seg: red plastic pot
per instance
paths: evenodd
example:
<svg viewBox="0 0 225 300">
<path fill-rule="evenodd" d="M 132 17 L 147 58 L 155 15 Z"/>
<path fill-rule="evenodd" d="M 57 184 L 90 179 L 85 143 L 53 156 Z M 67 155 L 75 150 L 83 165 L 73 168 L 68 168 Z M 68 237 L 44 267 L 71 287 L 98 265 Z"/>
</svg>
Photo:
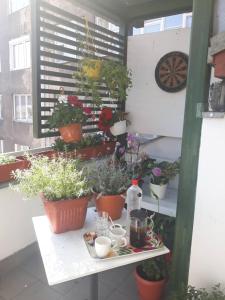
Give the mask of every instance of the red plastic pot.
<svg viewBox="0 0 225 300">
<path fill-rule="evenodd" d="M 108 213 L 112 220 L 115 220 L 120 218 L 122 214 L 122 211 L 124 207 L 125 201 L 124 195 L 103 195 L 105 196 L 100 196 L 98 199 L 96 196 L 95 202 L 97 211 L 103 211 L 108 212 Z"/>
<path fill-rule="evenodd" d="M 12 171 L 15 171 L 17 169 L 26 169 L 27 166 L 26 165 L 25 161 L 20 159 L 16 159 L 16 161 L 11 163 L 5 164 L 0 165 L 0 182 L 7 182 L 13 180 Z"/>
<path fill-rule="evenodd" d="M 69 199 L 57 201 L 50 201 L 46 199 L 42 194 L 41 194 L 44 205 L 45 212 L 50 222 L 53 233 L 61 233 L 82 228 L 84 224 L 86 216 L 88 203 L 90 197 L 88 196 L 75 199 Z"/>
<path fill-rule="evenodd" d="M 224 79 L 225 77 L 225 50 L 222 51 L 218 53 L 213 56 L 213 62 L 215 67 L 214 76 L 219 78 Z"/>
<path fill-rule="evenodd" d="M 158 281 L 149 281 L 142 278 L 139 274 L 137 269 L 137 267 L 134 275 L 135 275 L 136 282 L 139 296 L 139 300 L 161 300 L 163 296 L 166 284 L 166 279 L 165 279 Z"/>
</svg>

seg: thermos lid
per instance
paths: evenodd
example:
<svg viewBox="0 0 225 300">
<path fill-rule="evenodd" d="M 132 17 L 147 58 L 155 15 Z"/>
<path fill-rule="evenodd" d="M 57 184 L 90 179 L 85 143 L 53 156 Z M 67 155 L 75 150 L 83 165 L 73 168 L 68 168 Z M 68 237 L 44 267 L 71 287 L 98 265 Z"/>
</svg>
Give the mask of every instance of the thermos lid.
<svg viewBox="0 0 225 300">
<path fill-rule="evenodd" d="M 147 212 L 145 210 L 141 209 L 134 209 L 136 210 L 132 210 L 130 213 L 130 217 L 132 218 L 136 218 L 140 220 L 140 221 L 144 221 L 145 220 L 147 216 Z"/>
<path fill-rule="evenodd" d="M 138 185 L 138 180 L 136 179 L 132 179 L 132 185 Z"/>
</svg>

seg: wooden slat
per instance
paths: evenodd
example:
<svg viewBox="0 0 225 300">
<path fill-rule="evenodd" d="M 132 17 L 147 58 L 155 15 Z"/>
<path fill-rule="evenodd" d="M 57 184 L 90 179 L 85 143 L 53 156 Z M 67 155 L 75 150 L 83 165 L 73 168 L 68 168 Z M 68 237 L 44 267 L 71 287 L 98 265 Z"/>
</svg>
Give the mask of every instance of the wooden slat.
<svg viewBox="0 0 225 300">
<path fill-rule="evenodd" d="M 63 29 L 58 26 L 55 26 L 55 32 L 59 31 L 64 34 L 69 36 L 74 37 L 74 32 L 75 31 L 86 34 L 86 28 L 70 22 L 63 19 L 54 15 L 41 11 L 41 13 L 40 13 L 42 18 L 41 20 L 41 24 L 43 24 L 45 19 L 53 22 L 56 24 L 60 24 L 66 27 L 70 28 L 74 30 L 74 31 L 72 31 L 66 29 L 60 30 Z M 98 38 L 104 41 L 111 43 L 115 45 L 120 45 L 118 46 L 122 47 L 124 46 L 124 42 L 117 39 L 115 39 L 109 36 L 103 35 L 101 33 L 94 31 L 90 30 L 90 32 L 93 37 L 94 38 Z M 44 28 L 47 26 L 43 26 Z"/>
<path fill-rule="evenodd" d="M 84 19 L 77 16 L 61 9 L 43 1 L 41 1 L 41 6 L 51 11 L 68 18 L 69 19 L 75 20 L 75 21 L 84 25 L 85 25 L 85 21 Z M 120 39 L 123 41 L 124 40 L 124 36 L 123 36 L 118 33 L 116 33 L 101 26 L 95 24 L 91 22 L 88 22 L 90 29 L 93 29 L 104 32 L 105 33 L 108 35 L 110 35 Z"/>
<path fill-rule="evenodd" d="M 53 58 L 58 60 L 62 60 L 67 62 L 78 63 L 79 61 L 79 59 L 75 58 L 67 57 L 69 56 L 61 55 L 57 54 L 42 50 L 40 50 L 40 54 L 42 57 L 49 58 Z"/>
<path fill-rule="evenodd" d="M 79 56 L 84 56 L 85 51 L 80 51 L 76 49 L 73 49 L 66 47 L 43 41 L 40 41 L 40 45 L 45 48 L 52 49 L 63 53 L 76 55 Z M 95 53 L 102 55 L 109 56 L 119 59 L 123 58 L 122 57 L 122 55 L 113 53 L 108 51 L 103 50 L 98 48 L 96 48 L 95 51 Z M 79 47 L 79 43 L 74 42 L 74 46 L 75 44 L 78 48 Z M 97 58 L 100 56 L 96 55 L 91 55 L 95 58 Z"/>
<path fill-rule="evenodd" d="M 74 35 L 73 39 L 69 39 L 64 37 L 59 36 L 59 35 L 47 32 L 46 33 L 43 29 L 41 32 L 41 37 L 55 41 L 61 42 L 68 45 L 74 45 L 74 40 L 76 35 L 74 33 Z M 110 42 L 110 44 L 103 41 L 97 40 L 95 37 L 93 40 L 95 45 L 108 49 L 115 51 L 122 54 L 123 56 L 124 50 L 122 47 L 118 46 L 119 47 L 113 46 Z M 85 36 L 81 36 L 81 35 L 78 37 L 82 40 L 86 39 L 85 38 Z"/>
<path fill-rule="evenodd" d="M 57 63 L 48 61 L 40 60 L 40 65 L 43 66 L 59 69 L 65 70 L 69 70 L 74 72 L 78 70 L 78 67 L 69 65 L 62 63 Z"/>
</svg>

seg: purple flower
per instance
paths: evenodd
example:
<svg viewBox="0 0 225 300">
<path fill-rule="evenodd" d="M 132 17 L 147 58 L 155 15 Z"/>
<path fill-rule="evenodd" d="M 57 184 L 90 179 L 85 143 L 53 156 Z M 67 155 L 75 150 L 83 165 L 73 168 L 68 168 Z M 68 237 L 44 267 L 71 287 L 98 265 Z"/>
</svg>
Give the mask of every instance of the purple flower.
<svg viewBox="0 0 225 300">
<path fill-rule="evenodd" d="M 157 167 L 156 167 L 152 169 L 152 174 L 157 177 L 160 177 L 162 173 L 161 169 Z"/>
</svg>

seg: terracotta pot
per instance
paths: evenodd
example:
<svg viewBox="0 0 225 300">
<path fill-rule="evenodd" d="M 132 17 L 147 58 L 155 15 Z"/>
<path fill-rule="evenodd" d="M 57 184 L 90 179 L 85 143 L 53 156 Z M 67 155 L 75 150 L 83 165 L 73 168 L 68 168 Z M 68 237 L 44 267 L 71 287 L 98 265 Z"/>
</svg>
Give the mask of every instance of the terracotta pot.
<svg viewBox="0 0 225 300">
<path fill-rule="evenodd" d="M 218 53 L 213 56 L 213 62 L 215 67 L 214 76 L 219 78 L 224 79 L 225 77 L 225 50 L 222 51 Z"/>
<path fill-rule="evenodd" d="M 27 166 L 24 160 L 20 159 L 16 159 L 16 161 L 11 163 L 5 164 L 0 165 L 0 182 L 7 182 L 13 180 L 12 171 L 15 171 L 17 169 L 26 169 L 27 167 Z"/>
<path fill-rule="evenodd" d="M 100 74 L 102 63 L 100 60 L 93 59 L 89 59 L 89 60 L 83 63 L 82 70 L 83 74 L 90 79 L 98 80 L 100 76 Z"/>
<path fill-rule="evenodd" d="M 45 212 L 50 222 L 52 229 L 53 233 L 61 233 L 82 228 L 84 224 L 86 216 L 88 203 L 90 197 L 83 197 L 75 199 L 71 199 L 56 201 L 50 201 L 46 199 L 43 195 L 41 195 L 43 200 Z"/>
<path fill-rule="evenodd" d="M 109 215 L 112 219 L 113 220 L 119 219 L 121 217 L 125 202 L 125 199 L 123 195 L 103 195 L 105 196 L 96 197 L 95 201 L 96 205 L 97 211 L 103 211 L 108 212 Z"/>
<path fill-rule="evenodd" d="M 68 143 L 73 142 L 77 142 L 81 140 L 82 134 L 82 129 L 81 124 L 77 123 L 73 124 L 70 124 L 66 126 L 62 127 L 59 128 L 59 130 L 60 134 L 64 141 Z"/>
<path fill-rule="evenodd" d="M 158 281 L 149 281 L 142 278 L 139 274 L 137 270 L 138 267 L 137 267 L 134 275 L 135 275 L 136 282 L 139 296 L 139 300 L 161 300 L 164 293 L 165 288 L 166 284 L 166 279 L 165 279 Z"/>
</svg>

